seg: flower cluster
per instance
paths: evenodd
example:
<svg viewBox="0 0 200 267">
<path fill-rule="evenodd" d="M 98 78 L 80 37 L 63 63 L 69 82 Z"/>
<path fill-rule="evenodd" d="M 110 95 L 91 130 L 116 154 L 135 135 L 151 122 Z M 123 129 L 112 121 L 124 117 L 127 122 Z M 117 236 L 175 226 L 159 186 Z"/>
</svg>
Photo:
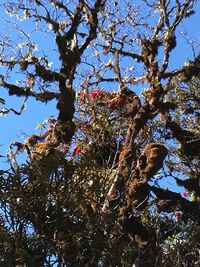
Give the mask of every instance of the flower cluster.
<svg viewBox="0 0 200 267">
<path fill-rule="evenodd" d="M 90 92 L 90 97 L 93 99 L 101 99 L 99 98 L 103 97 L 104 94 L 103 90 L 99 89 L 95 90 Z"/>
<path fill-rule="evenodd" d="M 106 92 L 99 88 L 93 90 L 89 93 L 87 93 L 86 89 L 82 89 L 78 95 L 78 101 L 82 104 L 88 103 L 88 101 L 95 101 L 96 103 L 100 102 L 109 107 L 111 111 L 125 104 L 126 100 L 124 96 L 120 96 L 122 95 L 120 93 L 115 91 L 111 92 Z"/>
</svg>

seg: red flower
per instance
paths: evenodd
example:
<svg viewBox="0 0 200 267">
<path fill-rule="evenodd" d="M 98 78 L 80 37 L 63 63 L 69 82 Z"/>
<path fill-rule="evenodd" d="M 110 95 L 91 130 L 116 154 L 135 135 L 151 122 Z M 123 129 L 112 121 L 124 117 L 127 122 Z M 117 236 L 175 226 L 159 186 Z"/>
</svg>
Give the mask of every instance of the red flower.
<svg viewBox="0 0 200 267">
<path fill-rule="evenodd" d="M 80 154 L 81 150 L 81 148 L 77 146 L 76 146 L 73 151 L 73 155 L 77 155 Z"/>
<path fill-rule="evenodd" d="M 103 96 L 103 90 L 99 89 L 97 91 L 97 96 L 99 97 Z"/>
<path fill-rule="evenodd" d="M 189 193 L 188 191 L 184 191 L 183 194 L 184 197 L 187 197 Z"/>
<path fill-rule="evenodd" d="M 84 90 L 80 92 L 80 98 L 83 99 L 85 98 L 87 94 L 86 91 L 85 92 Z"/>
<path fill-rule="evenodd" d="M 103 90 L 99 89 L 95 90 L 90 92 L 90 97 L 94 99 L 98 97 L 99 98 L 101 98 L 102 97 L 104 93 Z"/>
<path fill-rule="evenodd" d="M 92 91 L 90 94 L 91 98 L 95 99 L 98 95 L 97 96 L 97 91 Z"/>
</svg>

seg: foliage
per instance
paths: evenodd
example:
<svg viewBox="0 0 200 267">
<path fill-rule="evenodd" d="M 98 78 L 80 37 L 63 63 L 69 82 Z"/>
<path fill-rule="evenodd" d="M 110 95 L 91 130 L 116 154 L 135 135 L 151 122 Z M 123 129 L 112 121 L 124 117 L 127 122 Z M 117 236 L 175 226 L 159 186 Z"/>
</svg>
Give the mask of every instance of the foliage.
<svg viewBox="0 0 200 267">
<path fill-rule="evenodd" d="M 7 170 L 0 170 L 0 201 L 1 205 L 0 230 L 0 266 L 134 266 L 138 267 L 165 266 L 200 266 L 199 211 L 200 189 L 199 181 L 200 139 L 199 131 L 200 59 L 199 54 L 179 68 L 170 70 L 169 63 L 179 41 L 177 29 L 185 19 L 195 14 L 195 1 L 156 1 L 151 4 L 147 0 L 134 4 L 130 1 L 124 1 L 124 6 L 118 1 L 95 0 L 97 1 L 18 0 L 9 2 L 5 1 L 1 4 L 14 26 L 13 31 L 14 40 L 7 36 L 2 36 L 0 47 L 1 87 L 7 91 L 10 97 L 24 98 L 19 111 L 12 107 L 8 109 L 6 99 L 0 98 L 2 115 L 13 113 L 20 116 L 24 110 L 28 99 L 32 98 L 46 104 L 53 100 L 57 101 L 58 118 L 51 116 L 35 126 L 41 133 L 28 136 L 24 142 L 14 141 L 10 145 L 7 156 L 9 166 Z M 177 185 L 166 188 L 166 183 L 169 179 Z M 26 158 L 22 164 L 18 159 L 22 152 Z M 48 48 L 42 36 L 52 45 Z M 178 193 L 184 188 L 183 195 Z"/>
</svg>

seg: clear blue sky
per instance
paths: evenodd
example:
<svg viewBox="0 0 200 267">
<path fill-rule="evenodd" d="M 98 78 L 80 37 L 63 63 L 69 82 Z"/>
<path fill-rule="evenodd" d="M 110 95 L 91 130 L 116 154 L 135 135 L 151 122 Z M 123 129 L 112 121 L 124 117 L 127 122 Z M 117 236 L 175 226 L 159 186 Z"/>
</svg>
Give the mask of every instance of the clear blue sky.
<svg viewBox="0 0 200 267">
<path fill-rule="evenodd" d="M 35 127 L 37 123 L 42 121 L 52 115 L 57 116 L 57 111 L 55 107 L 55 102 L 50 102 L 46 105 L 40 103 L 32 99 L 28 100 L 26 109 L 20 117 L 10 112 L 6 117 L 0 117 L 1 132 L 0 141 L 1 146 L 0 149 L 0 154 L 5 154 L 5 151 L 9 144 L 14 140 L 23 141 L 18 134 L 20 131 L 24 132 L 29 135 L 35 132 Z M 180 36 L 180 32 L 188 32 L 188 37 L 192 40 L 197 41 L 200 45 L 200 1 L 197 1 L 196 8 L 196 14 L 189 18 L 185 20 L 184 24 L 179 27 L 178 31 L 179 31 L 178 35 Z M 181 66 L 188 59 L 192 58 L 192 51 L 190 46 L 186 42 L 185 38 L 180 38 L 177 47 L 173 52 L 171 59 L 170 68 L 175 68 Z M 7 107 L 15 107 L 18 111 L 23 100 L 22 98 L 8 97 L 5 89 L 0 87 L 0 97 L 5 98 Z M 11 33 L 15 39 L 15 36 L 11 25 L 7 24 L 4 20 L 5 16 L 4 10 L 0 9 L 0 29 L 1 35 L 8 34 L 10 37 Z M 51 50 L 51 42 L 47 41 L 44 37 L 38 35 L 39 39 L 45 44 L 47 49 Z M 24 25 L 26 31 L 28 26 Z M 0 72 L 1 74 L 1 67 Z M 1 169 L 1 163 L 0 166 Z"/>
</svg>

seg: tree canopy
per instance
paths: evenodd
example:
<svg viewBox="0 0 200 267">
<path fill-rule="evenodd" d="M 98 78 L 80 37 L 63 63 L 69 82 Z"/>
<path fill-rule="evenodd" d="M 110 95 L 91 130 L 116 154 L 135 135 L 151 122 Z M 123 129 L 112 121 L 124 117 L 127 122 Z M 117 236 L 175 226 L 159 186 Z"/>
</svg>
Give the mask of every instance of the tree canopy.
<svg viewBox="0 0 200 267">
<path fill-rule="evenodd" d="M 2 0 L 1 9 L 5 11 L 7 24 L 12 25 L 11 34 L 1 34 L 0 51 L 0 80 L 1 92 L 6 91 L 10 98 L 22 100 L 20 108 L 7 105 L 7 100 L 3 95 L 0 99 L 0 114 L 8 119 L 11 113 L 21 117 L 29 100 L 36 101 L 38 106 L 45 105 L 48 110 L 50 102 L 55 103 L 57 115 L 53 117 L 50 109 L 48 118 L 36 125 L 35 134 L 29 134 L 23 141 L 14 140 L 10 143 L 6 156 L 8 166 L 0 171 L 0 267 L 21 266 L 94 266 L 111 267 L 196 266 L 200 265 L 200 124 L 200 53 L 197 44 L 192 43 L 184 33 L 194 55 L 189 59 L 182 57 L 185 63 L 179 66 L 175 65 L 173 58 L 180 40 L 179 29 L 182 23 L 195 15 L 196 1 L 182 0 L 137 1 L 75 0 L 24 0 L 6 1 Z"/>
</svg>

